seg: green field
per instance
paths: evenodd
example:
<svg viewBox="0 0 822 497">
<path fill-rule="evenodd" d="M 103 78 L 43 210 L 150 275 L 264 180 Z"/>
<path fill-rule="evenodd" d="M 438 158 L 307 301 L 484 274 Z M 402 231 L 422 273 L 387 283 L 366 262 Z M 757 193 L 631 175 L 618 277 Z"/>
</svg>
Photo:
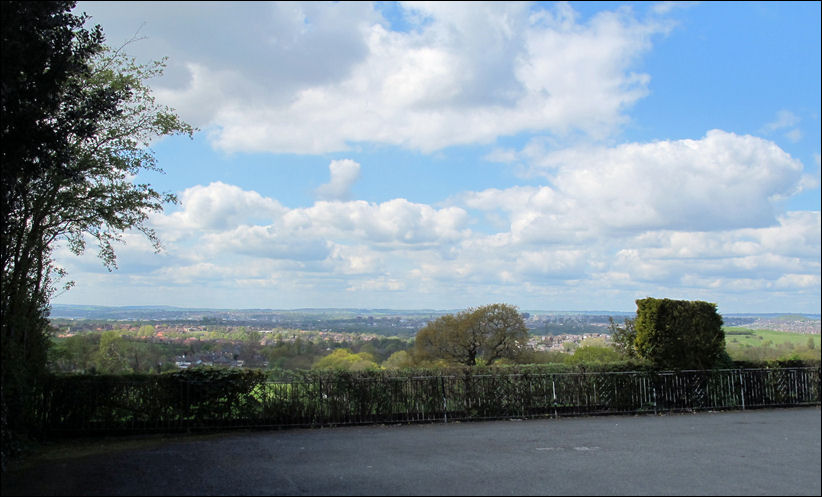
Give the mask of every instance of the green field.
<svg viewBox="0 0 822 497">
<path fill-rule="evenodd" d="M 807 346 L 809 337 L 813 339 L 816 349 L 819 349 L 822 338 L 819 334 L 808 334 L 784 332 L 772 330 L 753 330 L 742 327 L 725 327 L 726 345 L 746 345 L 754 347 L 760 346 L 770 340 L 775 347 L 784 343 L 790 343 L 795 346 Z"/>
</svg>

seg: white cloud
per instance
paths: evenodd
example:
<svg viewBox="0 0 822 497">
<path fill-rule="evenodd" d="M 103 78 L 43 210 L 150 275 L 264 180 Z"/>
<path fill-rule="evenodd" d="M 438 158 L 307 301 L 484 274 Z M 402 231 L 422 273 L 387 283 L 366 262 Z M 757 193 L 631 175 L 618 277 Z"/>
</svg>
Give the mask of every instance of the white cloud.
<svg viewBox="0 0 822 497">
<path fill-rule="evenodd" d="M 188 189 L 181 195 L 181 211 L 157 215 L 152 219 L 164 240 L 170 241 L 171 250 L 184 251 L 188 260 L 203 262 L 231 255 L 237 255 L 274 260 L 299 261 L 304 269 L 312 261 L 328 261 L 332 270 L 340 269 L 343 273 L 352 274 L 372 271 L 379 258 L 373 255 L 372 249 L 386 250 L 436 248 L 470 237 L 467 212 L 459 207 L 436 208 L 399 199 L 378 203 L 359 201 L 319 201 L 310 207 L 287 209 L 274 200 L 232 185 L 216 182 L 206 186 L 199 185 Z M 365 246 L 372 247 L 367 251 L 362 251 Z"/>
<path fill-rule="evenodd" d="M 329 253 L 328 243 L 320 238 L 312 236 L 306 237 L 295 237 L 290 233 L 278 230 L 275 226 L 254 226 L 242 225 L 232 230 L 214 234 L 207 234 L 200 239 L 205 243 L 202 249 L 211 254 L 232 253 L 241 254 L 270 259 L 283 259 L 303 261 L 318 260 L 324 259 Z"/>
<path fill-rule="evenodd" d="M 712 231 L 752 227 L 764 227 L 775 224 L 780 201 L 796 193 L 801 188 L 802 164 L 771 142 L 756 137 L 713 130 L 700 140 L 659 141 L 645 144 L 626 144 L 611 148 L 576 148 L 544 153 L 533 164 L 534 170 L 551 181 L 552 186 L 532 187 L 515 187 L 505 190 L 491 189 L 462 196 L 467 206 L 488 210 L 500 209 L 509 213 L 511 235 L 524 242 L 572 242 L 621 233 L 635 233 L 652 230 Z"/>
<path fill-rule="evenodd" d="M 401 4 L 413 29 L 406 32 L 389 31 L 385 20 L 368 3 L 294 3 L 208 4 L 204 6 L 184 3 L 106 6 L 82 5 L 114 32 L 132 32 L 143 18 L 148 21 L 143 30 L 150 39 L 132 46 L 141 53 L 171 55 L 170 77 L 155 83 L 158 99 L 177 108 L 183 118 L 208 131 L 215 146 L 221 150 L 317 153 L 345 150 L 354 142 L 379 142 L 430 152 L 450 145 L 493 142 L 498 136 L 538 130 L 561 134 L 577 132 L 597 137 L 608 136 L 626 121 L 625 111 L 648 92 L 649 75 L 633 72 L 633 66 L 650 46 L 653 35 L 666 32 L 669 27 L 656 20 L 637 21 L 627 9 L 599 13 L 583 24 L 567 4 L 536 10 L 522 3 L 488 3 L 470 4 L 444 2 Z M 201 31 L 208 36 L 191 36 Z"/>
<path fill-rule="evenodd" d="M 289 209 L 256 193 L 218 182 L 184 191 L 180 211 L 157 219 L 162 232 L 184 228 L 172 251 L 196 245 L 201 261 L 191 256 L 187 271 L 205 275 L 216 260 L 228 267 L 244 266 L 243 281 L 268 287 L 291 278 L 301 278 L 305 285 L 321 284 L 320 273 L 340 280 L 340 290 L 369 291 L 400 289 L 396 282 L 418 280 L 416 291 L 468 283 L 478 292 L 518 285 L 584 287 L 596 281 L 621 289 L 676 288 L 718 288 L 723 289 L 805 287 L 820 270 L 820 212 L 792 212 L 775 217 L 774 200 L 794 191 L 802 166 L 772 143 L 762 139 L 713 130 L 700 140 L 665 141 L 586 150 L 578 148 L 544 154 L 534 168 L 551 180 L 552 186 L 523 186 L 466 193 L 451 200 L 458 205 L 436 208 L 399 198 L 380 203 L 360 201 L 318 201 L 309 207 Z M 472 216 L 458 204 L 485 212 L 500 212 L 508 221 L 497 234 L 482 234 L 467 229 Z M 354 161 L 336 161 L 330 167 L 332 178 L 353 178 L 360 168 Z M 276 271 L 269 265 L 249 265 L 242 260 L 276 263 Z"/>
<path fill-rule="evenodd" d="M 349 275 L 371 274 L 382 272 L 382 265 L 383 257 L 375 252 L 365 245 L 347 246 L 349 245 L 335 245 L 327 260 L 329 264 L 331 272 Z"/>
<path fill-rule="evenodd" d="M 748 228 L 721 232 L 682 232 L 664 231 L 647 233 L 619 242 L 633 248 L 621 250 L 614 265 L 633 277 L 637 276 L 654 281 L 664 281 L 694 284 L 698 280 L 709 278 L 717 281 L 756 280 L 767 286 L 788 274 L 818 275 L 820 271 L 820 212 L 794 212 L 780 218 L 777 226 L 753 229 Z"/>
<path fill-rule="evenodd" d="M 458 193 L 440 205 L 395 198 L 378 203 L 357 200 L 353 193 L 361 168 L 353 159 L 330 160 L 328 182 L 315 190 L 317 202 L 292 209 L 256 192 L 219 182 L 186 188 L 175 211 L 151 217 L 168 249 L 159 257 L 140 236 L 129 233 L 120 254 L 121 270 L 109 276 L 108 296 L 136 291 L 155 301 L 185 293 L 193 305 L 216 305 L 247 288 L 248 306 L 311 305 L 320 294 L 327 304 L 377 302 L 383 292 L 388 306 L 396 306 L 399 291 L 436 307 L 481 304 L 515 295 L 526 305 L 551 309 L 553 298 L 587 308 L 600 299 L 630 298 L 657 295 L 735 302 L 741 308 L 770 303 L 753 293 L 819 304 L 820 211 L 785 212 L 786 198 L 819 186 L 819 152 L 814 155 L 816 171 L 809 171 L 770 139 L 802 140 L 801 117 L 784 108 L 758 130 L 766 139 L 713 129 L 700 138 L 614 145 L 633 105 L 650 93 L 650 75 L 639 72 L 654 39 L 670 30 L 671 2 L 640 9 L 649 17 L 637 18 L 627 6 L 583 18 L 567 2 L 550 6 L 514 3 L 402 3 L 399 8 L 408 31 L 394 31 L 371 3 L 95 3 L 79 5 L 103 25 L 115 47 L 145 21 L 145 39 L 126 48 L 144 61 L 163 53 L 171 56 L 167 76 L 153 83 L 159 100 L 178 109 L 184 118 L 205 129 L 215 148 L 230 152 L 324 153 L 357 147 L 358 142 L 386 144 L 429 152 L 460 144 L 491 144 L 484 159 L 528 168 L 529 185 Z M 54 256 L 74 275 L 101 285 L 104 269 L 92 252 L 77 260 L 60 247 Z M 518 148 L 500 136 L 541 136 Z"/>
<path fill-rule="evenodd" d="M 457 293 L 464 302 L 494 298 L 505 301 L 507 292 L 527 292 L 529 299 L 554 298 L 558 289 L 566 289 L 564 296 L 584 301 L 584 293 L 607 296 L 609 290 L 646 295 L 715 299 L 756 291 L 801 293 L 811 300 L 820 272 L 820 211 L 776 213 L 779 199 L 790 195 L 801 181 L 801 165 L 768 140 L 713 130 L 700 140 L 664 141 L 587 150 L 580 147 L 543 154 L 532 166 L 550 182 L 550 186 L 521 186 L 464 193 L 451 199 L 452 205 L 439 208 L 398 198 L 379 203 L 360 201 L 317 201 L 309 207 L 287 208 L 259 193 L 219 182 L 192 187 L 182 192 L 179 211 L 151 218 L 169 248 L 162 259 L 152 255 L 149 245 L 136 240 L 124 253 L 119 286 L 254 288 L 266 291 L 361 295 L 400 291 L 452 301 Z M 496 234 L 470 231 L 474 209 L 484 215 L 491 212 L 505 221 Z M 87 257 L 72 264 L 61 251 L 57 259 L 70 270 L 92 275 L 105 271 L 99 264 L 90 265 Z M 336 161 L 330 167 L 332 179 L 353 178 L 360 166 L 352 161 Z M 149 256 L 153 265 L 139 266 Z"/>
<path fill-rule="evenodd" d="M 437 244 L 446 241 L 460 240 L 469 233 L 464 227 L 467 221 L 467 214 L 462 208 L 452 207 L 436 209 L 424 204 L 416 204 L 404 199 L 394 199 L 379 204 L 362 201 L 338 202 L 318 201 L 311 207 L 291 210 L 282 217 L 281 227 L 294 233 L 306 233 L 314 236 L 337 237 L 348 240 L 365 240 L 377 246 Z"/>
<path fill-rule="evenodd" d="M 530 279 L 546 277 L 550 279 L 563 280 L 580 278 L 588 269 L 588 260 L 589 252 L 580 247 L 573 249 L 543 250 L 534 251 L 529 249 L 518 254 L 515 265 L 511 268 L 516 277 L 512 280 L 516 281 L 520 280 L 525 276 Z"/>
<path fill-rule="evenodd" d="M 791 112 L 783 109 L 778 112 L 775 120 L 765 125 L 763 130 L 770 131 L 781 130 L 781 129 L 794 127 L 798 124 L 800 120 L 798 116 Z"/>
<path fill-rule="evenodd" d="M 222 230 L 229 229 L 241 224 L 264 223 L 284 214 L 286 210 L 276 200 L 262 197 L 258 192 L 244 190 L 234 185 L 230 185 L 217 181 L 206 186 L 198 185 L 185 189 L 179 197 L 182 210 L 168 215 L 155 216 L 155 223 L 162 227 L 167 227 L 173 238 L 187 230 Z"/>
<path fill-rule="evenodd" d="M 395 292 L 404 290 L 408 287 L 405 282 L 392 278 L 377 278 L 357 282 L 346 288 L 347 291 L 352 292 L 372 291 L 385 292 L 383 291 Z"/>
<path fill-rule="evenodd" d="M 818 289 L 822 281 L 819 274 L 788 274 L 779 278 L 774 285 L 777 288 L 785 288 L 789 289 L 804 288 L 809 288 Z"/>
<path fill-rule="evenodd" d="M 217 79 L 207 78 L 204 82 L 221 89 L 224 97 L 286 99 L 296 90 L 306 85 L 324 84 L 338 80 L 350 72 L 352 67 L 365 57 L 368 49 L 363 38 L 363 30 L 381 20 L 369 2 L 335 3 L 302 2 L 209 2 L 198 5 L 171 1 L 118 3 L 100 2 L 79 2 L 77 10 L 93 15 L 92 22 L 103 25 L 109 43 L 117 48 L 139 30 L 139 41 L 127 46 L 126 51 L 142 60 L 152 60 L 160 54 L 169 56 L 169 69 L 161 84 L 168 89 L 185 89 L 191 81 L 186 66 L 192 64 L 203 69 L 210 68 L 210 76 L 221 75 Z M 215 110 L 214 105 L 206 105 L 207 109 Z"/>
<path fill-rule="evenodd" d="M 330 179 L 329 183 L 324 184 L 319 187 L 316 192 L 319 199 L 324 200 L 347 200 L 350 196 L 350 190 L 353 185 L 360 177 L 360 164 L 350 159 L 345 159 L 341 160 L 332 160 L 329 166 L 330 174 Z"/>
</svg>

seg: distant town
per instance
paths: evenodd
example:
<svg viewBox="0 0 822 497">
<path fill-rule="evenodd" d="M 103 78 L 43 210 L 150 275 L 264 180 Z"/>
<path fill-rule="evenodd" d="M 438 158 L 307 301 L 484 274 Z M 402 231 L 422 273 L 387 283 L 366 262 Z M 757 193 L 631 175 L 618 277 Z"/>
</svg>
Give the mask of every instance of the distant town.
<svg viewBox="0 0 822 497">
<path fill-rule="evenodd" d="M 54 368 L 65 371 L 85 371 L 90 368 L 101 332 L 114 332 L 129 339 L 119 344 L 123 356 L 131 359 L 130 369 L 136 371 L 150 366 L 157 370 L 178 369 L 199 366 L 310 368 L 318 359 L 341 347 L 357 353 L 366 351 L 379 363 L 385 363 L 393 353 L 411 348 L 417 332 L 437 317 L 458 311 L 448 310 L 325 309 L 272 310 L 260 309 L 191 309 L 167 307 L 113 307 L 54 305 L 50 317 L 56 338 L 63 340 L 82 340 L 70 346 L 64 341 L 65 355 L 55 355 Z M 608 345 L 611 341 L 610 321 L 618 325 L 635 317 L 635 313 L 599 311 L 581 312 L 522 311 L 523 316 L 530 333 L 529 346 L 536 353 L 570 355 L 578 348 L 587 345 Z M 746 314 L 722 316 L 726 327 L 753 330 L 770 330 L 807 334 L 820 334 L 820 315 L 805 315 Z"/>
<path fill-rule="evenodd" d="M 305 309 L 283 310 L 255 309 L 197 309 L 160 306 L 141 306 L 119 307 L 64 305 L 53 305 L 50 316 L 52 320 L 65 320 L 149 322 L 183 326 L 206 325 L 247 326 L 259 331 L 274 329 L 293 329 L 331 333 L 355 333 L 408 338 L 413 336 L 432 319 L 459 310 L 329 309 Z M 522 311 L 531 335 L 544 336 L 573 335 L 606 335 L 611 318 L 619 325 L 627 318 L 634 318 L 634 312 L 606 311 Z M 811 314 L 729 314 L 723 316 L 725 326 L 739 326 L 751 329 L 762 329 L 809 334 L 820 334 L 822 330 L 822 316 Z"/>
</svg>

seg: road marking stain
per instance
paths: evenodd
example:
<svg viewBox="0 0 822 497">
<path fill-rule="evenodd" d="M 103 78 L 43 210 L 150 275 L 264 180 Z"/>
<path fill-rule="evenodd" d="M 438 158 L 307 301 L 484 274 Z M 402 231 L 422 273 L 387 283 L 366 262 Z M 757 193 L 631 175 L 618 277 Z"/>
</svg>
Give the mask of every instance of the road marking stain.
<svg viewBox="0 0 822 497">
<path fill-rule="evenodd" d="M 541 451 L 559 451 L 571 449 L 578 451 L 596 451 L 601 450 L 601 447 L 595 446 L 591 447 L 583 446 L 577 447 L 538 447 L 534 450 Z"/>
</svg>

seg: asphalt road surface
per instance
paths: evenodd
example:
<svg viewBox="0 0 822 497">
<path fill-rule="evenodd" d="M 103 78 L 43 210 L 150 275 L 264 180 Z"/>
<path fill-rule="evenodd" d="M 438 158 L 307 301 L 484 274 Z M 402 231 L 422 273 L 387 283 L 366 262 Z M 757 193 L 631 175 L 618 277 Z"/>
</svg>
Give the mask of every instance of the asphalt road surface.
<svg viewBox="0 0 822 497">
<path fill-rule="evenodd" d="M 2 479 L 2 495 L 821 495 L 820 407 L 661 415 L 585 417 L 555 419 L 412 425 L 389 425 L 231 433 L 181 437 L 114 439 L 65 443 L 9 465 Z"/>
</svg>

